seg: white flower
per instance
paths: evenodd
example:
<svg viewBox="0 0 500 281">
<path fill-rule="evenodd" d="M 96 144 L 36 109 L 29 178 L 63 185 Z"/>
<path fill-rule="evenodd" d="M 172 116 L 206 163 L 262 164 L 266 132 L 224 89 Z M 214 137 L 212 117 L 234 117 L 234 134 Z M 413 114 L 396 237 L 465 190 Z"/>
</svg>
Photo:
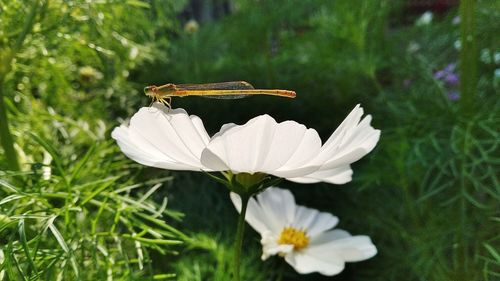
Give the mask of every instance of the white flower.
<svg viewBox="0 0 500 281">
<path fill-rule="evenodd" d="M 51 167 L 50 165 L 53 159 L 50 153 L 44 151 L 43 162 L 42 160 L 43 165 L 42 170 L 42 178 L 45 180 L 50 180 L 51 176 Z"/>
<path fill-rule="evenodd" d="M 128 125 L 122 125 L 114 129 L 111 135 L 117 142 L 123 152 L 131 159 L 143 165 L 172 170 L 201 170 L 203 167 L 200 162 L 201 153 L 208 143 L 209 137 L 200 118 L 192 115 L 190 116 L 182 109 L 177 109 L 171 110 L 160 104 L 156 103 L 151 107 L 143 107 L 132 117 Z"/>
<path fill-rule="evenodd" d="M 381 132 L 370 126 L 371 116 L 367 116 L 361 120 L 364 111 L 358 104 L 323 145 L 317 132 L 294 121 L 286 121 L 278 123 L 268 115 L 262 115 L 249 120 L 245 125 L 226 124 L 210 139 L 200 118 L 188 115 L 183 109 L 169 110 L 161 104 L 156 104 L 152 107 L 140 109 L 132 118 L 129 126 L 123 125 L 112 131 L 112 136 L 118 143 L 123 152 L 130 158 L 142 164 L 165 169 L 179 170 L 230 171 L 235 174 L 240 173 L 264 173 L 302 183 L 313 183 L 322 181 L 337 184 L 342 184 L 350 181 L 352 173 L 349 165 L 358 160 L 372 150 L 378 141 Z"/>
<path fill-rule="evenodd" d="M 433 13 L 429 11 L 428 11 L 424 13 L 416 20 L 415 24 L 418 26 L 423 26 L 428 25 L 432 22 L 433 18 Z"/>
<path fill-rule="evenodd" d="M 272 187 L 266 190 L 249 201 L 246 214 L 246 220 L 262 237 L 261 242 L 263 249 L 262 259 L 266 260 L 270 256 L 277 254 L 285 258 L 286 262 L 292 266 L 298 273 L 305 274 L 315 272 L 330 276 L 340 273 L 344 268 L 346 262 L 357 262 L 373 257 L 378 251 L 368 236 L 352 236 L 346 231 L 339 229 L 332 229 L 338 224 L 338 218 L 331 214 L 302 206 L 296 205 L 294 197 L 290 191 Z M 235 193 L 231 193 L 231 199 L 239 213 L 241 209 L 241 198 Z"/>
</svg>

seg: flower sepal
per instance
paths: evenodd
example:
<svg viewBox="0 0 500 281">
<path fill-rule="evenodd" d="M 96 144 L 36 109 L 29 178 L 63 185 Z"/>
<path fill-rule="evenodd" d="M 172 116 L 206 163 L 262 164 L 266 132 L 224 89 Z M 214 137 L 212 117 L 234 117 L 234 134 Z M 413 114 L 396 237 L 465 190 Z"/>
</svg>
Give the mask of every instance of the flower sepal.
<svg viewBox="0 0 500 281">
<path fill-rule="evenodd" d="M 210 173 L 206 172 L 202 170 L 201 172 L 208 176 L 208 177 L 225 186 L 230 190 L 234 192 L 237 192 L 235 191 L 234 191 L 230 181 L 228 180 L 226 175 L 226 179 L 221 178 L 214 175 Z"/>
<path fill-rule="evenodd" d="M 242 173 L 234 174 L 228 171 L 221 173 L 225 176 L 223 178 L 204 171 L 201 171 L 210 178 L 219 183 L 227 187 L 230 191 L 240 195 L 245 195 L 250 197 L 265 190 L 267 188 L 278 184 L 284 179 L 275 177 L 262 173 L 256 173 L 252 174 L 246 173 Z"/>
<path fill-rule="evenodd" d="M 240 173 L 236 174 L 230 174 L 230 183 L 231 187 L 230 190 L 240 195 L 247 195 L 250 197 L 264 190 L 269 187 L 279 183 L 284 179 L 274 177 L 270 175 L 262 173 L 256 173 L 252 174 L 246 173 Z"/>
<path fill-rule="evenodd" d="M 278 178 L 270 176 L 268 176 L 261 181 L 259 186 L 255 188 L 255 192 L 252 193 L 252 195 L 259 193 L 272 186 L 275 186 L 282 182 L 285 179 L 281 178 Z"/>
</svg>

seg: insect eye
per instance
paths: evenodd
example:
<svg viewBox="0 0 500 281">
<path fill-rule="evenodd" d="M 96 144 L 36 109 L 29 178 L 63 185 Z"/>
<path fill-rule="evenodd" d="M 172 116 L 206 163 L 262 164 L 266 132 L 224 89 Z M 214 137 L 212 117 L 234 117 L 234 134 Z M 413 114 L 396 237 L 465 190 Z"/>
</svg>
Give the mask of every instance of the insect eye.
<svg viewBox="0 0 500 281">
<path fill-rule="evenodd" d="M 156 90 L 156 86 L 146 86 L 144 89 L 144 93 L 147 95 L 155 92 Z"/>
</svg>

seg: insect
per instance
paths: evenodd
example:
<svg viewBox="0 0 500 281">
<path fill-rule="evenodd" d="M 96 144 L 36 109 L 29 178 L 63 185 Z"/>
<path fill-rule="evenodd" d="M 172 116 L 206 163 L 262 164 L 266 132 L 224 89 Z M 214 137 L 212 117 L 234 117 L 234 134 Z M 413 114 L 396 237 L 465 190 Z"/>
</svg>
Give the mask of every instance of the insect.
<svg viewBox="0 0 500 281">
<path fill-rule="evenodd" d="M 171 84 L 171 83 L 160 86 L 148 86 L 144 88 L 144 93 L 155 101 L 161 102 L 170 108 L 172 97 L 199 96 L 222 99 L 236 99 L 254 95 L 270 95 L 291 98 L 295 98 L 296 94 L 294 91 L 277 89 L 255 89 L 250 83 L 243 81 L 234 81 L 230 82 L 213 83 L 201 84 Z"/>
</svg>

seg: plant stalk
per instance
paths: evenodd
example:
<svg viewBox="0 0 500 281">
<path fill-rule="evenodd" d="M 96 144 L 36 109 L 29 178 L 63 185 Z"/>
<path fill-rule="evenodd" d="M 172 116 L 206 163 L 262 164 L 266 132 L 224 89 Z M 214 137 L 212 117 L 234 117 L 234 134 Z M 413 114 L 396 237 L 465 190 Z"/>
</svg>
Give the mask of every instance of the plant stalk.
<svg viewBox="0 0 500 281">
<path fill-rule="evenodd" d="M 459 13 L 461 22 L 460 25 L 460 37 L 461 43 L 459 72 L 460 70 L 460 97 L 462 110 L 464 114 L 470 114 L 473 107 L 477 84 L 477 58 L 476 35 L 476 16 L 475 14 L 476 0 L 462 0 L 460 2 Z"/>
<path fill-rule="evenodd" d="M 0 53 L 0 129 L 0 142 L 4 150 L 7 163 L 9 169 L 16 171 L 20 170 L 20 167 L 14 147 L 14 141 L 9 126 L 9 122 L 4 97 L 4 92 L 5 86 L 4 84 L 6 75 L 11 71 L 11 64 L 16 54 L 22 46 L 26 37 L 33 27 L 39 5 L 39 0 L 34 0 L 28 15 L 24 23 L 23 28 L 20 34 L 12 47 L 12 51 L 6 50 L 0 50 L 3 54 L 3 58 Z"/>
<path fill-rule="evenodd" d="M 21 33 L 16 40 L 13 46 L 12 47 L 13 52 L 15 53 L 19 51 L 23 44 L 26 37 L 31 31 L 33 27 L 37 13 L 39 6 L 39 0 L 35 0 L 32 4 L 31 8 L 28 15 L 27 16 L 22 29 Z"/>
<path fill-rule="evenodd" d="M 14 143 L 12 135 L 10 131 L 7 113 L 4 97 L 3 91 L 4 87 L 3 82 L 3 77 L 0 77 L 0 139 L 2 147 L 3 147 L 7 163 L 9 169 L 17 172 L 20 168 L 16 153 L 14 147 Z"/>
<path fill-rule="evenodd" d="M 238 218 L 236 236 L 234 247 L 234 254 L 233 281 L 240 281 L 240 271 L 241 257 L 245 225 L 245 216 L 250 196 L 246 195 L 240 195 L 242 203 L 241 210 Z"/>
</svg>

